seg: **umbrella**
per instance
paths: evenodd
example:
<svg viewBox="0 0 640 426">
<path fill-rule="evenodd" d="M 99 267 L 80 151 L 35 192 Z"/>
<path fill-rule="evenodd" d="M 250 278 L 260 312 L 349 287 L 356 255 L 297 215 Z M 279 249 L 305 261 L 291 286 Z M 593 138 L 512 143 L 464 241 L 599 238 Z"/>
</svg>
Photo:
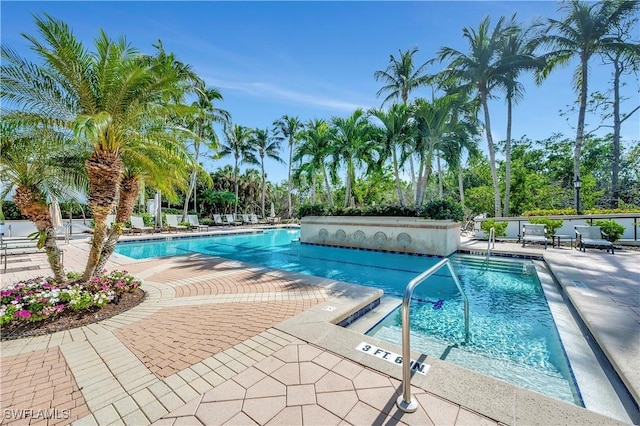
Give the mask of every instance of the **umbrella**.
<svg viewBox="0 0 640 426">
<path fill-rule="evenodd" d="M 275 209 L 274 204 L 275 203 L 271 202 L 270 211 L 270 217 L 275 217 Z"/>
<path fill-rule="evenodd" d="M 56 197 L 53 197 L 52 201 L 49 208 L 53 227 L 59 227 L 63 226 L 63 222 L 61 213 L 58 201 Z"/>
</svg>

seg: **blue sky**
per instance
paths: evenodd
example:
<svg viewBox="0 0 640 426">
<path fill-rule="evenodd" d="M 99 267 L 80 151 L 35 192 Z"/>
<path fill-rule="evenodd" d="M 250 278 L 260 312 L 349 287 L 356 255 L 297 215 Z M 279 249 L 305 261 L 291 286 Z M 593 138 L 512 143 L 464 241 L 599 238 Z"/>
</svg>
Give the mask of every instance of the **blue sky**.
<svg viewBox="0 0 640 426">
<path fill-rule="evenodd" d="M 152 44 L 161 39 L 166 50 L 175 52 L 179 60 L 190 65 L 210 85 L 219 88 L 225 99 L 218 105 L 230 111 L 234 123 L 264 129 L 283 114 L 296 115 L 303 120 L 350 115 L 356 107 L 379 107 L 382 99 L 375 96 L 382 83 L 374 81 L 373 72 L 386 68 L 390 55 L 416 46 L 420 49 L 414 60 L 420 64 L 434 57 L 441 46 L 448 46 L 467 52 L 461 29 L 466 26 L 476 28 L 485 15 L 489 15 L 495 23 L 500 16 L 516 13 L 519 21 L 527 24 L 537 17 L 560 17 L 558 1 L 501 1 L 341 2 L 135 2 L 29 2 L 1 1 L 1 40 L 28 58 L 30 54 L 21 33 L 36 34 L 31 14 L 45 12 L 66 22 L 78 37 L 90 47 L 100 27 L 113 37 L 124 35 L 130 43 L 144 52 L 152 53 Z M 514 111 L 513 136 L 543 139 L 558 131 L 573 139 L 577 117 L 571 115 L 569 122 L 557 113 L 578 98 L 573 91 L 572 75 L 576 63 L 553 73 L 541 86 L 536 86 L 531 76 L 522 77 L 527 92 Z M 497 141 L 505 137 L 506 110 L 503 98 L 490 102 L 493 133 Z M 590 90 L 606 89 L 611 71 L 594 58 L 590 70 Z M 623 104 L 623 113 L 637 106 L 640 86 L 637 79 L 628 78 L 623 94 L 633 99 Z M 637 113 L 623 125 L 622 134 L 627 141 L 640 139 L 640 122 Z M 280 181 L 286 178 L 286 167 L 269 161 L 266 166 L 269 180 Z M 431 89 L 426 88 L 415 91 L 412 96 L 431 97 Z M 208 163 L 209 169 L 231 162 L 221 160 Z M 442 66 L 434 63 L 427 71 L 436 73 Z M 588 117 L 588 123 L 596 124 L 595 117 Z"/>
</svg>

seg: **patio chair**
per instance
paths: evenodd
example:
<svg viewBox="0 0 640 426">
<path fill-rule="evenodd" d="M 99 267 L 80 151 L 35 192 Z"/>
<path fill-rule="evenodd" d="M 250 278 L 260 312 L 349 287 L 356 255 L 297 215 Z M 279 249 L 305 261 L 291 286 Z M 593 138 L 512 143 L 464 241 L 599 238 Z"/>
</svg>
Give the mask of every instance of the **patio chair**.
<svg viewBox="0 0 640 426">
<path fill-rule="evenodd" d="M 180 231 L 185 231 L 189 229 L 188 227 L 183 225 L 179 225 L 177 217 L 177 215 L 173 215 L 167 214 L 166 217 L 166 222 L 170 233 L 173 228 L 176 232 Z"/>
<path fill-rule="evenodd" d="M 224 226 L 225 224 L 225 223 L 222 219 L 221 215 L 219 214 L 215 214 L 213 215 L 214 225 L 219 226 Z"/>
<path fill-rule="evenodd" d="M 249 217 L 251 225 L 252 224 L 258 224 L 260 223 L 256 214 L 251 214 Z"/>
<path fill-rule="evenodd" d="M 247 225 L 251 224 L 251 222 L 248 214 L 240 214 L 241 218 L 242 224 L 247 224 Z"/>
<path fill-rule="evenodd" d="M 575 226 L 576 238 L 576 246 L 584 252 L 586 251 L 586 247 L 605 248 L 607 252 L 611 251 L 611 254 L 614 254 L 614 245 L 609 241 L 605 239 L 606 235 L 599 226 Z"/>
<path fill-rule="evenodd" d="M 541 224 L 533 224 L 527 223 L 523 225 L 522 244 L 523 248 L 527 242 L 534 243 L 539 243 L 543 244 L 546 251 L 548 241 L 546 234 L 546 226 Z"/>
<path fill-rule="evenodd" d="M 187 215 L 187 218 L 191 227 L 198 230 L 198 231 L 203 230 L 207 231 L 210 227 L 208 225 L 200 224 L 199 219 L 197 215 Z"/>
<path fill-rule="evenodd" d="M 144 223 L 143 218 L 140 216 L 130 216 L 131 228 L 131 232 L 133 233 L 137 232 L 140 233 L 145 232 L 149 233 L 154 231 L 154 227 L 145 226 Z"/>
<path fill-rule="evenodd" d="M 240 225 L 243 223 L 235 221 L 233 215 L 234 214 L 226 214 L 225 216 L 227 224 L 237 226 L 235 225 Z"/>
</svg>

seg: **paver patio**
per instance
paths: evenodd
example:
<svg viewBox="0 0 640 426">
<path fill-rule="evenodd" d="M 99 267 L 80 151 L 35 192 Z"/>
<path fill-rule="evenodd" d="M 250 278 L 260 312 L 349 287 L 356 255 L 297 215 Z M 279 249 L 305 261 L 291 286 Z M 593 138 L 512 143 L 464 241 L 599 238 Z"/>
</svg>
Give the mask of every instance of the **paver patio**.
<svg viewBox="0 0 640 426">
<path fill-rule="evenodd" d="M 147 297 L 142 304 L 117 317 L 81 328 L 39 337 L 5 341 L 1 344 L 2 391 L 0 395 L 5 424 L 153 424 L 168 425 L 195 424 L 489 424 L 508 423 L 547 424 L 554 421 L 570 424 L 623 424 L 613 419 L 526 392 L 519 403 L 508 397 L 501 401 L 499 411 L 484 403 L 464 405 L 417 387 L 414 391 L 419 407 L 417 413 L 406 415 L 394 406 L 401 384 L 386 367 L 349 358 L 327 347 L 340 346 L 339 342 L 324 346 L 283 331 L 293 318 L 301 318 L 301 330 L 313 311 L 329 302 L 340 310 L 342 305 L 334 299 L 341 292 L 317 279 L 308 279 L 222 259 L 195 255 L 119 265 L 111 263 L 108 268 L 126 269 L 143 278 Z M 72 243 L 66 247 L 65 264 L 79 270 L 87 248 L 85 243 Z M 47 265 L 3 275 L 3 283 L 24 277 L 42 275 Z M 317 336 L 319 342 L 330 338 L 322 327 L 306 331 Z M 609 289 L 620 304 L 625 302 L 617 291 Z M 636 309 L 636 304 L 627 302 L 628 309 Z M 544 406 L 544 414 L 535 411 Z M 502 386 L 493 390 L 500 394 Z M 503 411 L 513 415 L 497 415 Z"/>
</svg>

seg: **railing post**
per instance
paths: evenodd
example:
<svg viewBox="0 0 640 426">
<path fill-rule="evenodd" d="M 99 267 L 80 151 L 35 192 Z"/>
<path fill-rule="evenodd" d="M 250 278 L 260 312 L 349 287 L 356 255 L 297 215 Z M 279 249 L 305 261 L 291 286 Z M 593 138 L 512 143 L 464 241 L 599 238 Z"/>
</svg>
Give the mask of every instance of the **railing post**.
<svg viewBox="0 0 640 426">
<path fill-rule="evenodd" d="M 402 320 L 402 359 L 403 379 L 402 384 L 403 388 L 402 395 L 397 398 L 396 404 L 400 410 L 409 413 L 416 412 L 418 405 L 411 395 L 411 362 L 410 339 L 410 317 L 409 312 L 410 304 L 414 288 L 433 274 L 446 264 L 463 299 L 464 305 L 465 327 L 465 341 L 469 340 L 469 315 L 468 300 L 455 273 L 448 258 L 445 258 L 409 282 L 403 295 L 402 310 L 401 314 Z"/>
</svg>

